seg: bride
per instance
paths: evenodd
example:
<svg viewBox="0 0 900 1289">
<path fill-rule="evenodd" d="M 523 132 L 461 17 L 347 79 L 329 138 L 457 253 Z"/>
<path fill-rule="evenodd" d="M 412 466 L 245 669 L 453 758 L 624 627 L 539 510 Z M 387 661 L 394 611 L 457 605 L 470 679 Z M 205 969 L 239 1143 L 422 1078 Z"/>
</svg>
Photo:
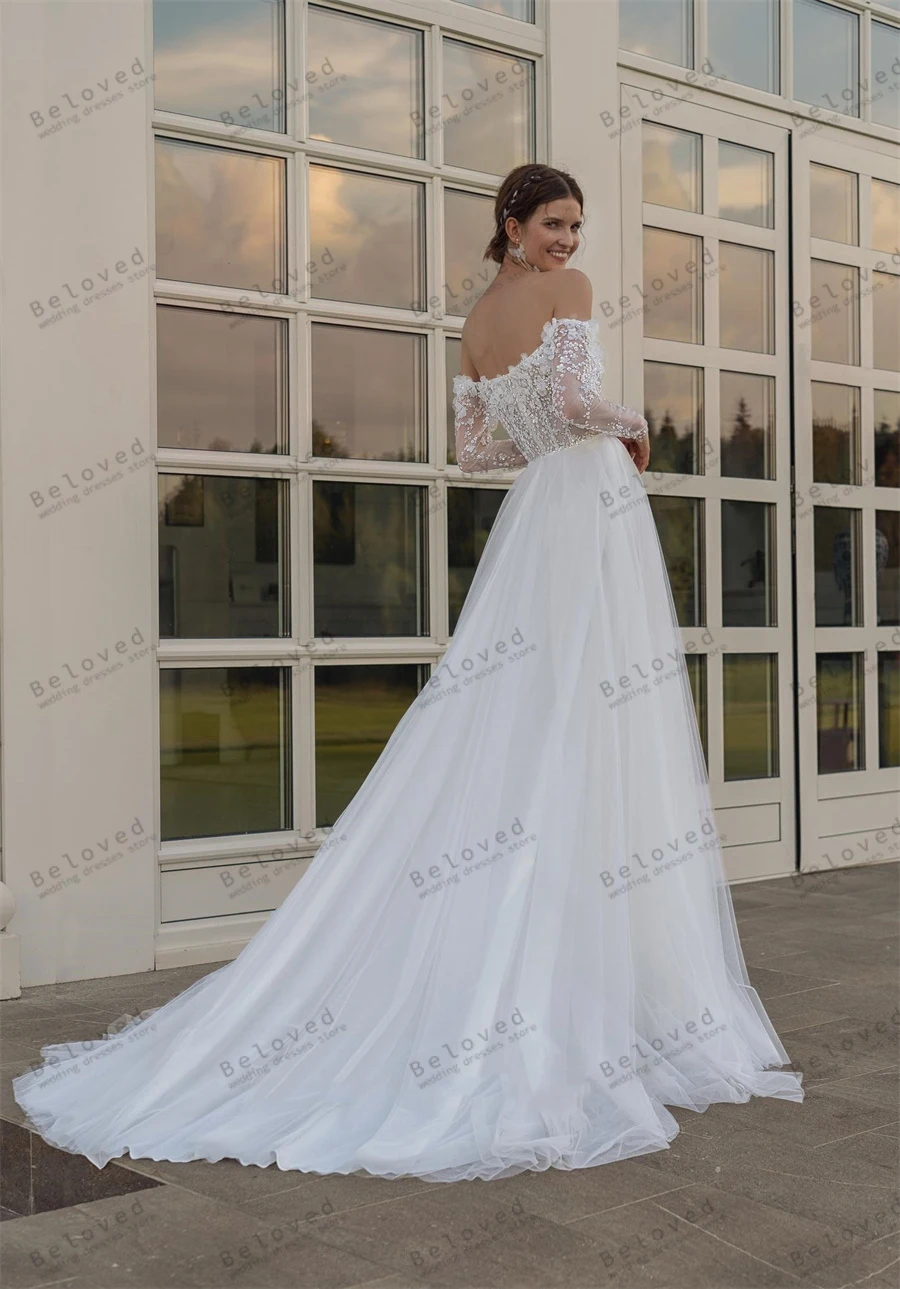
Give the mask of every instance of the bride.
<svg viewBox="0 0 900 1289">
<path fill-rule="evenodd" d="M 112 1026 L 100 1040 L 43 1046 L 43 1062 L 14 1080 L 15 1097 L 46 1141 L 103 1165 L 118 1155 L 172 1161 L 238 1159 L 241 1163 L 323 1174 L 363 1173 L 441 1182 L 600 1165 L 668 1147 L 679 1126 L 667 1106 L 701 1112 L 714 1103 L 769 1096 L 802 1101 L 801 1074 L 780 1069 L 789 1059 L 747 974 L 723 865 L 672 595 L 641 474 L 650 455 L 644 417 L 601 396 L 604 360 L 587 277 L 567 265 L 579 243 L 584 199 L 576 180 L 560 170 L 531 164 L 510 172 L 496 197 L 496 231 L 486 253 L 500 269 L 466 321 L 454 397 L 457 461 L 463 473 L 523 467 L 503 498 L 448 649 L 302 879 L 235 960 L 213 971 L 162 1006 Z"/>
</svg>

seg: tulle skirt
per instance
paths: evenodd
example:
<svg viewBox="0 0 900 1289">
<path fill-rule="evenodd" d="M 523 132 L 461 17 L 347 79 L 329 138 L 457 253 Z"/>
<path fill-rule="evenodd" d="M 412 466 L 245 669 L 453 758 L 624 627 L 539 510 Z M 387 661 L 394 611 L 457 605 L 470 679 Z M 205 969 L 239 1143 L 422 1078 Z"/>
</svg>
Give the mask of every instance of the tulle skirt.
<svg viewBox="0 0 900 1289">
<path fill-rule="evenodd" d="M 746 972 L 724 869 L 673 600 L 656 529 L 640 476 L 619 440 L 596 436 L 528 463 L 502 501 L 450 645 L 302 879 L 235 960 L 205 976 L 172 1000 L 93 1041 L 44 1046 L 44 1063 L 14 1080 L 15 1097 L 46 1141 L 103 1165 L 116 1156 L 175 1161 L 234 1159 L 249 1164 L 324 1174 L 364 1173 L 441 1182 L 598 1165 L 665 1148 L 679 1129 L 667 1106 L 695 1110 L 756 1095 L 803 1101 L 802 1074 L 780 1069 L 789 1059 Z"/>
</svg>

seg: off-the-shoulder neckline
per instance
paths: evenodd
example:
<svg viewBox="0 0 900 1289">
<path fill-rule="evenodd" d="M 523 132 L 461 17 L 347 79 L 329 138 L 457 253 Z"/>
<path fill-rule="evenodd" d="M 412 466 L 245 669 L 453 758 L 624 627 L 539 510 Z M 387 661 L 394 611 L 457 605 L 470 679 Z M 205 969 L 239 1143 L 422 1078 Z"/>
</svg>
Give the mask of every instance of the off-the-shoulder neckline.
<svg viewBox="0 0 900 1289">
<path fill-rule="evenodd" d="M 454 387 L 457 383 L 475 385 L 491 385 L 509 378 L 512 374 L 536 359 L 541 355 L 556 325 L 563 322 L 568 323 L 577 323 L 590 328 L 596 327 L 599 322 L 595 319 L 584 319 L 553 317 L 543 324 L 540 342 L 536 349 L 528 353 L 523 353 L 519 361 L 509 368 L 505 373 L 501 373 L 493 377 L 480 376 L 477 381 L 470 377 L 461 373 L 454 377 Z"/>
</svg>

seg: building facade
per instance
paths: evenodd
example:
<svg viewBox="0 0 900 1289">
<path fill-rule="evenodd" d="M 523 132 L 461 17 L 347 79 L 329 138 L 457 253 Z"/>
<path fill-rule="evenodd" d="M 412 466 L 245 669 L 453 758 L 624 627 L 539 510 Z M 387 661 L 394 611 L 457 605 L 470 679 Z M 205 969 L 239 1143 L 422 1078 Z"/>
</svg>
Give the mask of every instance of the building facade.
<svg viewBox="0 0 900 1289">
<path fill-rule="evenodd" d="M 531 159 L 572 171 L 586 194 L 584 239 L 575 261 L 591 278 L 606 357 L 606 396 L 642 409 L 651 427 L 651 467 L 644 476 L 672 583 L 730 879 L 793 875 L 797 884 L 829 882 L 841 868 L 900 857 L 900 0 L 326 0 L 37 0 L 2 5 L 2 379 L 4 989 L 233 957 L 298 881 L 445 650 L 493 519 L 515 474 L 463 475 L 455 464 L 450 393 L 463 321 L 493 273 L 480 257 L 492 229 L 492 197 L 508 169 Z M 610 678 L 623 696 L 636 678 Z"/>
</svg>

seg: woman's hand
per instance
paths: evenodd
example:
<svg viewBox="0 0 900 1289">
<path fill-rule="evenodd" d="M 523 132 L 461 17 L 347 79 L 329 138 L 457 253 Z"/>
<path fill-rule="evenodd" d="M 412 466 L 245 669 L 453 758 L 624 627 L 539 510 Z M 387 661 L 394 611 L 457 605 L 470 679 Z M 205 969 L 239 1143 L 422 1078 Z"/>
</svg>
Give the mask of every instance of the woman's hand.
<svg viewBox="0 0 900 1289">
<path fill-rule="evenodd" d="M 638 438 L 622 438 L 621 441 L 631 457 L 639 473 L 643 473 L 646 469 L 649 462 L 650 451 L 649 446 L 649 430 L 646 420 L 642 417 L 635 417 L 635 423 L 643 428 L 643 434 Z"/>
</svg>

